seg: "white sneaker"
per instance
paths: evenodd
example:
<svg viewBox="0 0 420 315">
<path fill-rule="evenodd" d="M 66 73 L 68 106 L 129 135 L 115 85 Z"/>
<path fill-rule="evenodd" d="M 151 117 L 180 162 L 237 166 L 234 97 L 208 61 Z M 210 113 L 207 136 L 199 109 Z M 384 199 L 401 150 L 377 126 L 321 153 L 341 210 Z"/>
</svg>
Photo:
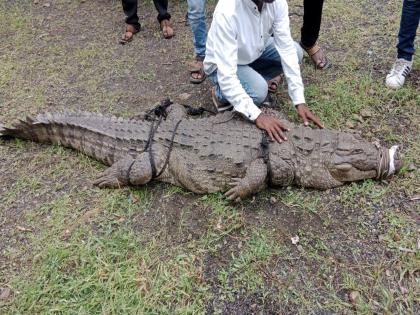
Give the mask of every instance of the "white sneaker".
<svg viewBox="0 0 420 315">
<path fill-rule="evenodd" d="M 406 76 L 411 72 L 413 62 L 401 58 L 396 60 L 392 68 L 390 73 L 387 75 L 386 80 L 386 86 L 393 89 L 397 89 L 401 88 L 404 84 Z"/>
</svg>

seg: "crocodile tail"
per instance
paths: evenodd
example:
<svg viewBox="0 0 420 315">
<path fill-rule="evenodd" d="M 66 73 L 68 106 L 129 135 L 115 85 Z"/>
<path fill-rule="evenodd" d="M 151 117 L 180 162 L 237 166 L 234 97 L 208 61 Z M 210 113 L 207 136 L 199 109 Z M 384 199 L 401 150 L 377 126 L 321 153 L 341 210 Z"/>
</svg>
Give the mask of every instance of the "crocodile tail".
<svg viewBox="0 0 420 315">
<path fill-rule="evenodd" d="M 86 154 L 107 164 L 113 164 L 118 145 L 116 137 L 109 137 L 108 141 L 98 141 L 99 139 L 104 140 L 105 135 L 101 131 L 100 123 L 102 116 L 84 112 L 72 113 L 64 113 L 46 113 L 38 115 L 35 119 L 28 117 L 24 120 L 21 120 L 10 128 L 4 127 L 0 128 L 0 135 L 4 138 L 18 138 L 43 143 L 49 143 L 56 144 L 71 148 Z M 93 128 L 89 128 L 78 122 L 79 120 L 92 121 Z"/>
<path fill-rule="evenodd" d="M 1 127 L 0 132 L 1 137 L 19 138 L 44 143 L 52 143 L 75 149 L 108 165 L 128 154 L 133 142 L 142 141 L 142 139 L 136 136 L 130 129 L 129 124 L 136 125 L 137 129 L 141 129 L 145 132 L 139 132 L 140 135 L 147 135 L 148 126 L 143 123 L 138 128 L 139 122 L 113 117 L 105 117 L 99 114 L 84 112 L 65 112 L 61 113 L 46 113 L 38 115 L 35 119 L 29 117 L 24 120 L 21 120 L 11 128 Z"/>
<path fill-rule="evenodd" d="M 38 140 L 33 132 L 31 127 L 30 127 L 33 122 L 33 119 L 28 117 L 26 120 L 20 120 L 14 127 L 10 128 L 5 127 L 4 125 L 0 124 L 0 137 L 5 138 L 18 138 L 37 141 Z"/>
</svg>

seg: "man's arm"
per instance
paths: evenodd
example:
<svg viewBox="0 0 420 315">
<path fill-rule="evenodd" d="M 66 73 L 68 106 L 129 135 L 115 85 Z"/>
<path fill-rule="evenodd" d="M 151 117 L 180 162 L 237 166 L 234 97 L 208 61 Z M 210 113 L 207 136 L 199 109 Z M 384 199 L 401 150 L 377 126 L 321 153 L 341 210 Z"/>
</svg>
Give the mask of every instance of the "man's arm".
<svg viewBox="0 0 420 315">
<path fill-rule="evenodd" d="M 273 28 L 275 46 L 280 56 L 283 70 L 288 84 L 288 91 L 294 105 L 302 104 L 305 103 L 304 88 L 301 76 L 299 62 L 294 42 L 291 36 L 288 13 L 288 6 L 285 0 L 275 2 L 275 18 Z"/>
<path fill-rule="evenodd" d="M 294 42 L 291 36 L 288 12 L 288 6 L 286 0 L 276 2 L 275 19 L 273 27 L 275 45 L 281 59 L 282 66 L 288 85 L 288 89 L 289 95 L 299 114 L 305 125 L 308 125 L 310 121 L 314 122 L 318 127 L 323 128 L 322 124 L 318 117 L 311 112 L 305 105 L 304 88 L 302 80 L 298 58 Z"/>
</svg>

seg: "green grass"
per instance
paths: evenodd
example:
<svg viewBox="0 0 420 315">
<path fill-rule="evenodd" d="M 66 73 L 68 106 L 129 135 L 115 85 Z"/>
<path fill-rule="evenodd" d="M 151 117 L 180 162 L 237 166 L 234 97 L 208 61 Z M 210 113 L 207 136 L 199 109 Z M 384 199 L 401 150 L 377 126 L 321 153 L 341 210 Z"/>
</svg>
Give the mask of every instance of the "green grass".
<svg viewBox="0 0 420 315">
<path fill-rule="evenodd" d="M 33 263 L 37 271 L 33 276 L 33 282 L 17 281 L 11 285 L 17 288 L 14 313 L 42 313 L 47 312 L 73 314 L 107 313 L 112 314 L 130 313 L 149 314 L 194 314 L 201 305 L 207 288 L 200 285 L 200 275 L 197 268 L 198 258 L 191 253 L 187 254 L 177 248 L 164 248 L 157 240 L 141 243 L 141 238 L 130 229 L 128 224 L 118 218 L 129 215 L 133 205 L 125 203 L 125 194 L 118 193 L 102 194 L 100 204 L 97 205 L 101 210 L 87 222 L 75 227 L 70 237 L 64 232 L 69 223 L 75 222 L 75 211 L 83 215 L 83 207 L 77 209 L 70 203 L 71 197 L 66 194 L 52 204 L 42 206 L 31 220 L 35 226 L 46 213 L 49 219 L 44 223 L 52 228 L 33 238 L 33 245 L 41 252 Z M 102 232 L 98 235 L 92 229 L 93 225 Z M 140 203 L 144 202 L 146 197 L 138 195 Z"/>
<path fill-rule="evenodd" d="M 354 204 L 357 202 L 361 205 L 366 204 L 367 200 L 375 202 L 379 202 L 389 190 L 389 187 L 381 187 L 376 184 L 373 180 L 367 180 L 360 183 L 353 183 L 341 189 L 340 199 L 343 203 Z"/>
<path fill-rule="evenodd" d="M 292 211 L 296 211 L 295 209 L 303 210 L 307 211 L 311 213 L 317 213 L 322 206 L 321 204 L 320 197 L 316 195 L 312 194 L 313 195 L 306 194 L 301 191 L 293 191 L 287 190 L 277 194 L 277 195 L 281 202 L 292 209 Z"/>
</svg>

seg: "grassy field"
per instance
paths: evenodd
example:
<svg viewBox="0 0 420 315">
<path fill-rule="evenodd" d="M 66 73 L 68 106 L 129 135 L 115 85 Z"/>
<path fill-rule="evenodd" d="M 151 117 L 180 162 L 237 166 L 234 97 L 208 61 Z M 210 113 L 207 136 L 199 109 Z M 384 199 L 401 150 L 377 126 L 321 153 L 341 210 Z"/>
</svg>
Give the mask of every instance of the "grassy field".
<svg viewBox="0 0 420 315">
<path fill-rule="evenodd" d="M 335 66 L 326 72 L 315 71 L 307 59 L 302 68 L 308 103 L 329 128 L 356 132 L 373 141 L 378 140 L 385 145 L 401 144 L 406 162 L 401 174 L 388 181 L 375 182 L 370 180 L 323 192 L 293 188 L 267 190 L 239 204 L 230 204 L 219 194 L 199 196 L 170 185 L 152 184 L 145 187 L 111 190 L 94 188 L 90 181 L 105 167 L 83 155 L 60 147 L 19 141 L 0 141 L 0 314 L 362 314 L 420 314 L 419 275 L 419 146 L 420 57 L 415 58 L 414 69 L 405 87 L 396 92 L 385 88 L 384 79 L 394 59 L 401 5 L 400 1 L 326 0 L 320 41 Z M 141 1 L 140 12 L 143 29 L 128 46 L 117 45 L 123 27 L 120 1 L 59 0 L 22 1 L 0 0 L 0 122 L 8 124 L 24 116 L 48 110 L 86 110 L 129 117 L 147 110 L 166 96 L 185 104 L 211 106 L 209 82 L 195 87 L 188 83 L 187 64 L 192 57 L 191 31 L 185 24 L 186 1 L 170 1 L 176 35 L 171 41 L 162 39 L 151 1 Z M 297 40 L 301 24 L 302 1 L 289 1 L 293 34 Z M 284 89 L 276 93 L 282 110 L 297 122 L 297 118 Z M 210 23 L 214 1 L 210 1 L 208 14 Z M 299 236 L 299 244 L 291 244 L 293 236 Z"/>
</svg>

